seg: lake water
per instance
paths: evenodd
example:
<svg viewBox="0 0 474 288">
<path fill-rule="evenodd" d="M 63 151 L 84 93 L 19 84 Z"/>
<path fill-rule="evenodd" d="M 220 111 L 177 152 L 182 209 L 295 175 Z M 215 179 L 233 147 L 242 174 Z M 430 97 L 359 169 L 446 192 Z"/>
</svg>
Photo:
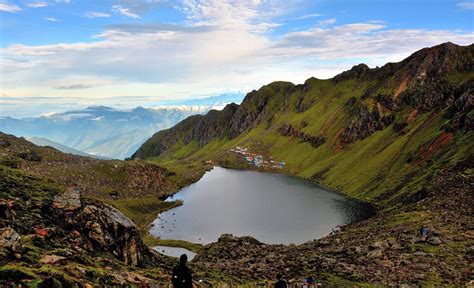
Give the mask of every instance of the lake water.
<svg viewBox="0 0 474 288">
<path fill-rule="evenodd" d="M 270 244 L 286 244 L 293 243 L 298 244 L 325 236 L 338 226 L 354 222 L 368 217 L 373 210 L 365 204 L 346 197 L 336 192 L 327 190 L 310 182 L 286 175 L 227 169 L 220 167 L 216 167 L 204 175 L 199 181 L 181 190 L 167 201 L 179 199 L 183 200 L 184 204 L 158 215 L 150 231 L 152 235 L 165 239 L 174 239 L 206 244 L 211 242 L 215 242 L 221 234 L 230 233 L 236 236 L 251 236 L 262 242 Z"/>
<path fill-rule="evenodd" d="M 172 257 L 179 258 L 182 254 L 186 254 L 188 256 L 188 260 L 191 261 L 196 255 L 197 254 L 193 252 L 186 249 L 177 247 L 161 246 L 154 246 L 153 249 L 159 253 L 162 254 Z"/>
</svg>

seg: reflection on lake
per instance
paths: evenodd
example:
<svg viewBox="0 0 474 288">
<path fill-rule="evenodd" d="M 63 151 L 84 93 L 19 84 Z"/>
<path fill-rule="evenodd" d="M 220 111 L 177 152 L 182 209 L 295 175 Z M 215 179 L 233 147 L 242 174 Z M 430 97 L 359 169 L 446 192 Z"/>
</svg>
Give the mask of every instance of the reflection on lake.
<svg viewBox="0 0 474 288">
<path fill-rule="evenodd" d="M 326 190 L 319 186 L 297 178 L 280 174 L 274 174 L 227 169 L 216 166 L 212 171 L 208 172 L 197 182 L 183 189 L 173 196 L 172 200 L 180 199 L 184 201 L 183 205 L 160 214 L 154 222 L 154 226 L 150 231 L 152 235 L 165 239 L 184 240 L 197 243 L 206 243 L 215 242 L 221 234 L 230 233 L 236 236 L 251 236 L 263 242 L 271 244 L 278 244 L 301 243 L 325 236 L 337 226 L 347 224 L 365 218 L 371 213 L 371 209 L 365 204 L 346 197 L 336 192 Z"/>
</svg>

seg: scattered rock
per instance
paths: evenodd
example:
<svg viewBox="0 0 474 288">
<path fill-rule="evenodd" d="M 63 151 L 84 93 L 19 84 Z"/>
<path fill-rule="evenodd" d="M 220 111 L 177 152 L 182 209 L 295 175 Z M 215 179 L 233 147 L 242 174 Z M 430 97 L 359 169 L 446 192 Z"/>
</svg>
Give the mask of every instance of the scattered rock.
<svg viewBox="0 0 474 288">
<path fill-rule="evenodd" d="M 81 207 L 80 194 L 79 190 L 73 189 L 68 189 L 67 191 L 61 194 L 56 195 L 54 198 L 53 207 L 59 209 L 67 210 L 72 211 L 77 209 Z"/>
<path fill-rule="evenodd" d="M 435 237 L 429 237 L 427 241 L 428 244 L 437 246 L 438 245 L 442 244 L 443 242 L 439 237 L 433 236 Z"/>
<path fill-rule="evenodd" d="M 35 162 L 39 162 L 43 159 L 42 158 L 36 151 L 25 151 L 19 153 L 18 156 L 19 157 L 25 160 Z"/>
<path fill-rule="evenodd" d="M 370 251 L 367 255 L 367 257 L 372 258 L 378 258 L 383 256 L 383 251 L 380 249 L 376 249 L 372 251 Z"/>
<path fill-rule="evenodd" d="M 426 257 L 431 256 L 429 255 L 431 254 L 420 251 L 415 252 L 413 255 L 419 257 Z"/>
<path fill-rule="evenodd" d="M 63 262 L 67 259 L 66 258 L 61 256 L 55 255 L 46 255 L 42 258 L 41 262 L 43 262 L 45 264 L 58 264 Z"/>
</svg>

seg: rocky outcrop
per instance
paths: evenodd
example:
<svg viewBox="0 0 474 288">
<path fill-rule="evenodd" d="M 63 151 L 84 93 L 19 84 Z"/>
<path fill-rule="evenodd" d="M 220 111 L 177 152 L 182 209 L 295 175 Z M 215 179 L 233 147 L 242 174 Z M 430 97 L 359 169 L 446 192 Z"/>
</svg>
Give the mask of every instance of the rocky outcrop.
<svg viewBox="0 0 474 288">
<path fill-rule="evenodd" d="M 199 147 L 203 147 L 211 141 L 216 138 L 221 137 L 226 134 L 229 129 L 229 125 L 238 109 L 238 105 L 233 103 L 225 106 L 222 111 L 211 110 L 205 117 L 201 117 L 200 121 L 196 122 L 193 128 L 190 132 L 185 135 L 184 139 L 184 143 L 187 144 L 194 140 L 198 143 Z"/>
<path fill-rule="evenodd" d="M 288 123 L 284 123 L 279 129 L 280 134 L 283 136 L 289 136 L 299 138 L 301 141 L 309 143 L 313 148 L 316 148 L 320 146 L 325 143 L 325 139 L 321 136 L 320 135 L 316 136 L 310 135 L 303 132 L 295 128 L 290 124 Z"/>
<path fill-rule="evenodd" d="M 0 229 L 0 255 L 2 255 L 8 257 L 9 255 L 13 255 L 18 252 L 21 246 L 20 241 L 20 235 L 13 229 L 9 227 L 5 227 Z"/>
<path fill-rule="evenodd" d="M 445 128 L 448 132 L 454 132 L 460 129 L 474 130 L 474 115 L 471 113 L 474 107 L 474 81 L 471 81 L 462 86 L 455 91 L 455 99 L 453 104 L 450 108 L 446 116 L 450 121 Z M 456 94 L 460 94 L 460 96 L 456 97 Z"/>
<path fill-rule="evenodd" d="M 73 225 L 96 247 L 98 251 L 109 251 L 118 258 L 127 264 L 135 266 L 142 265 L 145 257 L 150 254 L 148 249 L 142 242 L 140 238 L 138 229 L 132 221 L 116 209 L 106 204 L 100 203 L 96 203 L 92 205 L 86 205 L 77 215 L 72 221 L 76 224 Z"/>
<path fill-rule="evenodd" d="M 29 151 L 23 151 L 19 153 L 18 154 L 19 157 L 25 160 L 29 161 L 33 161 L 38 162 L 42 160 L 42 158 L 35 150 L 31 151 L 27 150 Z"/>
<path fill-rule="evenodd" d="M 54 243 L 55 247 L 64 247 L 68 252 L 58 256 L 65 257 L 65 261 L 77 257 L 82 258 L 83 254 L 96 255 L 108 253 L 125 264 L 135 266 L 144 266 L 150 263 L 159 263 L 159 257 L 146 246 L 142 242 L 139 231 L 135 224 L 123 214 L 112 206 L 96 201 L 80 199 L 80 192 L 74 189 L 64 190 L 51 184 L 47 184 L 38 178 L 25 175 L 19 172 L 9 170 L 0 166 L 0 190 L 6 198 L 1 201 L 4 205 L 3 213 L 5 217 L 0 219 L 0 247 L 4 253 L 0 253 L 5 257 L 23 257 L 19 244 L 20 237 L 25 237 L 33 239 L 42 247 L 48 247 Z"/>
<path fill-rule="evenodd" d="M 352 79 L 361 79 L 368 76 L 372 70 L 365 64 L 359 64 L 354 66 L 349 70 L 344 72 L 343 72 L 335 76 L 332 80 L 337 83 L 345 80 Z"/>
<path fill-rule="evenodd" d="M 362 106 L 354 111 L 352 119 L 350 123 L 344 130 L 341 134 L 340 138 L 343 143 L 351 143 L 357 140 L 365 139 L 371 135 L 375 132 L 383 129 L 389 126 L 393 122 L 395 117 L 391 114 L 384 115 L 382 116 L 378 110 L 369 111 L 369 110 L 366 106 Z"/>
<path fill-rule="evenodd" d="M 407 89 L 399 96 L 400 101 L 402 101 L 418 110 L 418 111 L 423 112 L 429 111 L 436 107 L 441 107 L 446 100 L 451 97 L 453 93 L 453 89 L 447 81 L 441 78 L 420 76 L 420 79 L 417 79 L 409 84 Z"/>
</svg>

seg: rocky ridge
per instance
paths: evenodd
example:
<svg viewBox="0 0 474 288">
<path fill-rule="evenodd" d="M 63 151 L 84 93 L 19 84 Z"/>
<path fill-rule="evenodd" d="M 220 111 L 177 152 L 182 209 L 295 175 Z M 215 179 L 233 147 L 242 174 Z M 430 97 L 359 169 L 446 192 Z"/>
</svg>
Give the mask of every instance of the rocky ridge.
<svg viewBox="0 0 474 288">
<path fill-rule="evenodd" d="M 453 120 L 453 126 L 459 125 L 456 119 L 468 118 L 467 123 L 472 123 L 472 116 L 468 113 L 472 108 L 472 90 L 474 85 L 472 79 L 460 84 L 449 82 L 446 77 L 451 74 L 471 73 L 474 65 L 474 45 L 463 47 L 448 42 L 437 46 L 420 50 L 401 62 L 387 64 L 380 68 L 370 68 L 363 64 L 355 66 L 350 70 L 342 73 L 331 79 L 334 85 L 341 85 L 345 82 L 352 81 L 367 82 L 367 88 L 358 101 L 355 97 L 348 104 L 348 118 L 342 132 L 338 136 L 338 143 L 345 145 L 364 139 L 376 132 L 385 129 L 393 123 L 403 109 L 410 107 L 420 113 L 437 110 L 452 106 L 453 102 L 466 103 L 467 107 L 454 119 L 450 113 L 445 115 Z M 232 139 L 265 122 L 272 124 L 274 113 L 289 109 L 301 113 L 307 110 L 316 103 L 314 99 L 306 100 L 306 94 L 314 81 L 321 81 L 313 78 L 307 80 L 304 85 L 296 85 L 286 82 L 275 82 L 247 94 L 241 105 L 230 104 L 221 111 L 213 111 L 203 116 L 192 116 L 172 128 L 159 132 L 141 146 L 131 158 L 144 158 L 158 156 L 182 142 L 186 145 L 195 140 L 200 148 L 216 139 L 228 138 Z M 390 84 L 397 83 L 394 94 L 385 92 Z M 289 107 L 292 95 L 299 95 L 294 107 Z M 307 135 L 312 138 L 319 135 Z"/>
</svg>

